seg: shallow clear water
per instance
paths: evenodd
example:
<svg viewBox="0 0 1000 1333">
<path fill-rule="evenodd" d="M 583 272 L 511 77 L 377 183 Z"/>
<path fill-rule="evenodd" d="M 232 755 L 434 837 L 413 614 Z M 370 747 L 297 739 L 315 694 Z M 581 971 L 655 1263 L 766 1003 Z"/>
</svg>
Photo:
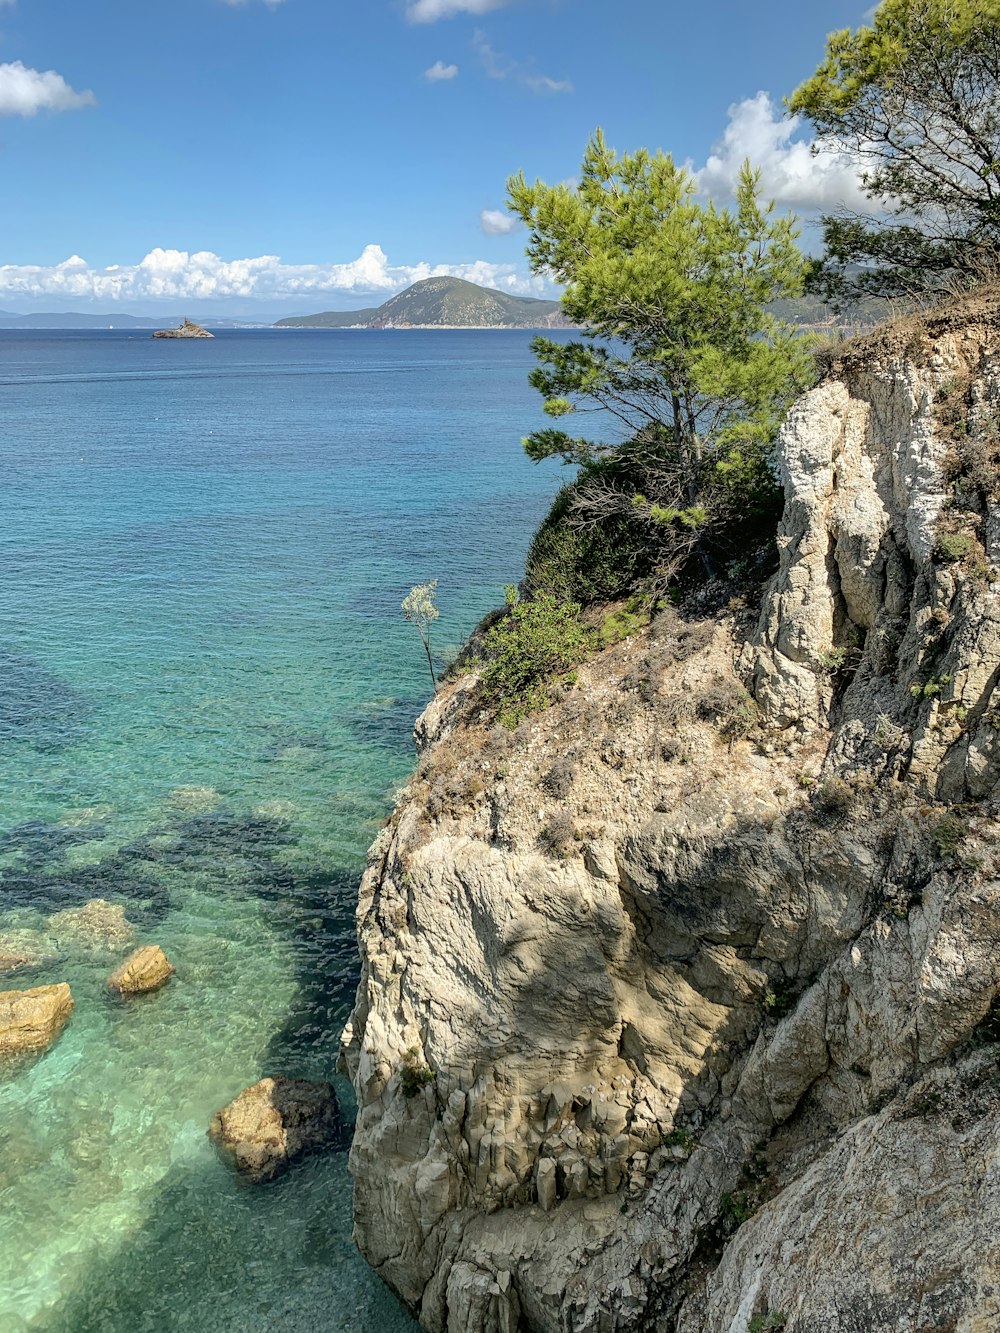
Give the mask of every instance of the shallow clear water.
<svg viewBox="0 0 1000 1333">
<path fill-rule="evenodd" d="M 398 605 L 412 583 L 439 578 L 438 647 L 456 646 L 520 571 L 528 538 L 560 480 L 554 468 L 532 468 L 519 441 L 540 419 L 527 379 L 529 333 L 254 333 L 185 344 L 119 332 L 0 335 L 0 935 L 17 929 L 44 943 L 50 961 L 1 985 L 71 984 L 77 1008 L 58 1042 L 40 1060 L 0 1069 L 0 1330 L 335 1330 L 415 1327 L 352 1250 L 346 1152 L 308 1159 L 271 1187 L 248 1189 L 217 1158 L 205 1134 L 212 1112 L 265 1072 L 330 1078 L 356 975 L 352 909 L 365 849 L 412 762 L 411 725 L 428 694 L 427 662 Z M 52 924 L 51 915 L 97 897 L 123 907 L 137 942 L 161 943 L 178 970 L 165 991 L 128 1004 L 111 1001 L 104 982 L 118 955 Z M 348 1117 L 350 1090 L 337 1080 Z"/>
</svg>

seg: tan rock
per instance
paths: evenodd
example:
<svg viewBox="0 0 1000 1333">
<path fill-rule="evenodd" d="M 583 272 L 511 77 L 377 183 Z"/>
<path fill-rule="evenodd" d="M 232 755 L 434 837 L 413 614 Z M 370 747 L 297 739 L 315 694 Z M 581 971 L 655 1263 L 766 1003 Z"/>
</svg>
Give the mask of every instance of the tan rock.
<svg viewBox="0 0 1000 1333">
<path fill-rule="evenodd" d="M 47 928 L 54 938 L 61 943 L 71 943 L 90 952 L 115 954 L 120 953 L 131 944 L 134 933 L 133 925 L 126 919 L 124 907 L 101 899 L 93 899 L 78 908 L 67 909 L 48 917 Z"/>
<path fill-rule="evenodd" d="M 0 992 L 0 1055 L 8 1055 L 45 1049 L 55 1040 L 73 1009 L 74 1004 L 69 986 L 64 983 L 31 989 Z"/>
<path fill-rule="evenodd" d="M 147 993 L 163 987 L 176 970 L 158 945 L 147 945 L 135 949 L 111 975 L 108 983 L 110 988 L 122 994 L 130 995 Z"/>
<path fill-rule="evenodd" d="M 213 1117 L 209 1134 L 242 1174 L 255 1182 L 270 1180 L 301 1154 L 336 1143 L 339 1131 L 339 1107 L 333 1086 L 329 1083 L 268 1077 L 247 1088 Z"/>
</svg>

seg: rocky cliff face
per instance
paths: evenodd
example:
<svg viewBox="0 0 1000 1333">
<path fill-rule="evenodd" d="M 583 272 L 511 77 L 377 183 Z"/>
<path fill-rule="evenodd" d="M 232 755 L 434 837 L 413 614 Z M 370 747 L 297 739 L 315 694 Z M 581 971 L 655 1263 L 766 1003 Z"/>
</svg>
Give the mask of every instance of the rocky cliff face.
<svg viewBox="0 0 1000 1333">
<path fill-rule="evenodd" d="M 1000 527 L 995 486 L 1000 410 L 1000 304 L 985 298 L 847 346 L 825 380 L 796 406 L 780 442 L 786 497 L 779 568 L 758 615 L 737 605 L 708 619 L 662 614 L 646 632 L 594 657 L 562 699 L 510 735 L 479 714 L 473 676 L 445 688 L 419 722 L 420 767 L 372 852 L 357 913 L 363 972 L 343 1052 L 360 1104 L 352 1157 L 358 1242 L 367 1259 L 436 1332 L 495 1333 L 523 1330 L 844 1333 L 905 1329 L 993 1330 L 1000 1325 L 1000 1011 L 1000 827 L 996 795 L 1000 771 Z"/>
</svg>

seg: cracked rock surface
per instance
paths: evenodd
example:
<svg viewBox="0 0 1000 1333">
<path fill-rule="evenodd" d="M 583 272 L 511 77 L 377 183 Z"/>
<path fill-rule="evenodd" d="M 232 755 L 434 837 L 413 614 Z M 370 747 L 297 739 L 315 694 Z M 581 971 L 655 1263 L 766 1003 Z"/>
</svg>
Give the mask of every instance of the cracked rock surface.
<svg viewBox="0 0 1000 1333">
<path fill-rule="evenodd" d="M 663 613 L 641 634 L 595 656 L 556 703 L 509 734 L 480 713 L 473 676 L 446 685 L 418 723 L 419 768 L 372 851 L 357 910 L 362 974 L 342 1053 L 360 1108 L 352 1153 L 357 1241 L 366 1258 L 434 1333 L 649 1330 L 665 1333 L 743 1333 L 765 1318 L 793 1333 L 945 1328 L 970 1333 L 1000 1328 L 997 1108 L 1000 1103 L 1000 824 L 997 819 L 1000 772 L 1000 523 L 989 480 L 1000 415 L 1000 313 L 983 300 L 849 344 L 838 367 L 795 407 L 778 445 L 786 495 L 778 569 L 757 612 Z"/>
</svg>

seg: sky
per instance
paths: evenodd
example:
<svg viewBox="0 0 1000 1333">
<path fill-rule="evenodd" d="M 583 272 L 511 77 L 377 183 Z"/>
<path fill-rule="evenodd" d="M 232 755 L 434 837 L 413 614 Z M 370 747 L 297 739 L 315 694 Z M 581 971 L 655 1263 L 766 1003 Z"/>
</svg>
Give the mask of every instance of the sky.
<svg viewBox="0 0 1000 1333">
<path fill-rule="evenodd" d="M 260 318 L 375 305 L 420 278 L 444 272 L 524 295 L 554 294 L 524 259 L 525 234 L 505 210 L 505 180 L 519 170 L 552 183 L 573 178 L 588 139 L 598 126 L 618 151 L 661 148 L 692 167 L 703 193 L 725 203 L 745 155 L 762 168 L 766 193 L 807 220 L 820 210 L 861 199 L 849 162 L 810 156 L 807 127 L 785 118 L 781 100 L 817 67 L 829 31 L 865 22 L 865 0 L 771 0 L 763 6 L 740 0 L 193 0 L 100 0 L 0 0 L 0 311 L 99 310 Z"/>
</svg>

